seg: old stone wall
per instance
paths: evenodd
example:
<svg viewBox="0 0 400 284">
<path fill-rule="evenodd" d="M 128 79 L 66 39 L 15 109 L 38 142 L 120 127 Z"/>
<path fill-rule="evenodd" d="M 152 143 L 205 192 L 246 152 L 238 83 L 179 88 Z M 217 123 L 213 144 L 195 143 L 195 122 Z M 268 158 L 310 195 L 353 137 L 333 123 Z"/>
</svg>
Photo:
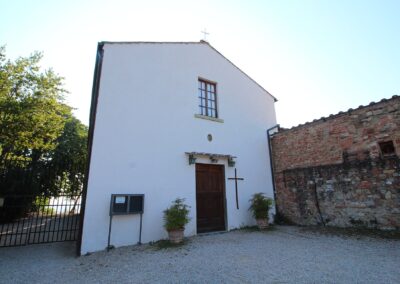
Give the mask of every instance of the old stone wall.
<svg viewBox="0 0 400 284">
<path fill-rule="evenodd" d="M 297 224 L 306 225 L 324 224 L 338 227 L 358 226 L 382 229 L 400 229 L 400 97 L 395 97 L 375 103 L 315 121 L 289 129 L 281 130 L 272 137 L 272 153 L 274 165 L 276 192 L 276 200 L 279 214 L 286 219 Z"/>
</svg>

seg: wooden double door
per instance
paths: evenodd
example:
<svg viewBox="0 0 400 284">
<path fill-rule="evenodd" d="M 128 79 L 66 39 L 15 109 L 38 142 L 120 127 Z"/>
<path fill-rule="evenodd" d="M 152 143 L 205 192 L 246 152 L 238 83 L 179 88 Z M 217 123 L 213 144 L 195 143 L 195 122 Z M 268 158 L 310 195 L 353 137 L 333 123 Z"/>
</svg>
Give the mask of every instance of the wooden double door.
<svg viewBox="0 0 400 284">
<path fill-rule="evenodd" d="M 197 219 L 197 232 L 202 233 L 216 231 L 222 231 L 226 229 L 225 220 L 225 182 L 224 167 L 223 165 L 201 164 L 196 164 L 196 197 Z"/>
</svg>

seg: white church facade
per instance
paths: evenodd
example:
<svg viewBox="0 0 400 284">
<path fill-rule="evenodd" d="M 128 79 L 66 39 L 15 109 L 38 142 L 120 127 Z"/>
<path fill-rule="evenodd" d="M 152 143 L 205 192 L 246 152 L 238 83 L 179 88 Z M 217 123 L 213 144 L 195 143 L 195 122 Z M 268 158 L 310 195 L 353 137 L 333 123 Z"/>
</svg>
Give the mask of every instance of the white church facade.
<svg viewBox="0 0 400 284">
<path fill-rule="evenodd" d="M 183 198 L 190 207 L 190 221 L 185 230 L 185 237 L 205 232 L 224 231 L 256 224 L 248 210 L 251 194 L 262 192 L 273 198 L 273 188 L 266 130 L 276 125 L 274 104 L 276 99 L 258 84 L 205 41 L 180 43 L 124 42 L 99 42 L 93 90 L 89 140 L 89 166 L 80 250 L 81 254 L 105 249 L 108 245 L 121 246 L 160 240 L 168 237 L 163 225 L 163 211 L 177 198 Z M 110 203 L 112 194 L 144 195 L 143 214 L 114 215 L 110 227 Z M 234 181 L 235 169 L 242 180 Z"/>
</svg>

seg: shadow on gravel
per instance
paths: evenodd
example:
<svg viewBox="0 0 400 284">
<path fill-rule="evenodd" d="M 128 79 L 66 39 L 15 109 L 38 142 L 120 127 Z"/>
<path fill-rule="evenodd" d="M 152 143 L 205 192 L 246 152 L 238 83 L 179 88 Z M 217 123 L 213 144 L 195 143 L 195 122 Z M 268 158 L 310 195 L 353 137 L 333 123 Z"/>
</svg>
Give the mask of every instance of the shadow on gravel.
<svg viewBox="0 0 400 284">
<path fill-rule="evenodd" d="M 71 257 L 75 258 L 78 257 L 76 247 L 77 245 L 75 241 L 70 241 L 72 242 L 57 243 L 57 245 L 53 245 L 57 248 L 56 250 L 59 256 L 62 257 Z"/>
<path fill-rule="evenodd" d="M 324 235 L 328 235 L 345 237 L 349 237 L 359 239 L 365 237 L 375 238 L 380 239 L 391 239 L 400 240 L 400 231 L 384 231 L 372 229 L 360 228 L 347 228 L 329 227 L 311 226 L 309 227 L 299 227 L 301 232 L 307 232 L 319 234 Z"/>
<path fill-rule="evenodd" d="M 261 230 L 257 227 L 259 226 L 248 226 L 242 227 L 238 229 L 232 230 L 230 231 L 235 231 L 252 232 L 256 232 L 267 233 L 272 231 L 276 231 L 277 229 L 277 227 L 273 225 L 269 225 L 269 227 L 267 229 Z"/>
</svg>

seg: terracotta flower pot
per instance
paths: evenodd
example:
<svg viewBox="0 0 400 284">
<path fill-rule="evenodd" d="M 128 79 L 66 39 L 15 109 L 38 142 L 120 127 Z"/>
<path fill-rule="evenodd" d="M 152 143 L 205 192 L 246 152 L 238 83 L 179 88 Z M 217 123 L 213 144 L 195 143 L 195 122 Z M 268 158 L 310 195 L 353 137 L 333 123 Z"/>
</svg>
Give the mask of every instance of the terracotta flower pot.
<svg viewBox="0 0 400 284">
<path fill-rule="evenodd" d="M 171 243 L 173 243 L 177 244 L 182 242 L 184 237 L 184 229 L 174 229 L 172 230 L 168 230 L 169 239 Z"/>
<path fill-rule="evenodd" d="M 268 228 L 269 225 L 268 220 L 267 218 L 264 218 L 260 219 L 256 219 L 256 223 L 257 223 L 259 229 L 262 230 Z"/>
</svg>

